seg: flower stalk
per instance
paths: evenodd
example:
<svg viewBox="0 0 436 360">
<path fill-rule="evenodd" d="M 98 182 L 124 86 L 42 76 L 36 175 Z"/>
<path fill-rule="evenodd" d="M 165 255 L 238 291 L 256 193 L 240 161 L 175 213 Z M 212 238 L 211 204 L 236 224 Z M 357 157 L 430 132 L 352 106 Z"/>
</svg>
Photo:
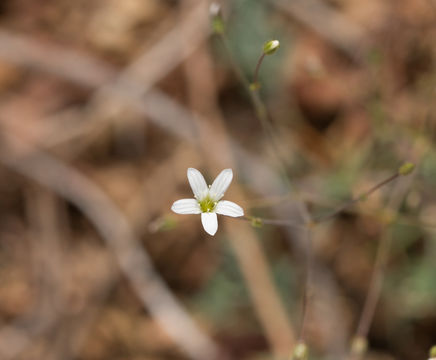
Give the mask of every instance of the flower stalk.
<svg viewBox="0 0 436 360">
<path fill-rule="evenodd" d="M 258 80 L 261 65 L 262 65 L 263 61 L 266 56 L 274 54 L 279 48 L 281 43 L 277 40 L 270 40 L 264 44 L 263 51 L 258 60 L 256 66 L 254 74 L 253 81 L 250 85 L 250 90 L 255 91 L 259 89 L 260 88 L 260 84 Z"/>
<path fill-rule="evenodd" d="M 263 52 L 259 58 L 257 63 L 256 66 L 252 83 L 250 85 L 250 90 L 253 91 L 260 89 L 260 84 L 258 81 L 258 79 L 260 68 L 264 58 L 265 58 L 266 54 Z"/>
<path fill-rule="evenodd" d="M 366 200 L 369 196 L 379 189 L 385 185 L 390 183 L 400 177 L 409 175 L 414 169 L 415 165 L 411 163 L 407 162 L 400 166 L 396 173 L 390 176 L 384 180 L 372 187 L 368 190 L 356 197 L 346 202 L 335 210 L 327 214 L 314 219 L 316 223 L 327 221 L 335 217 L 345 210 L 349 208 L 358 202 Z"/>
</svg>

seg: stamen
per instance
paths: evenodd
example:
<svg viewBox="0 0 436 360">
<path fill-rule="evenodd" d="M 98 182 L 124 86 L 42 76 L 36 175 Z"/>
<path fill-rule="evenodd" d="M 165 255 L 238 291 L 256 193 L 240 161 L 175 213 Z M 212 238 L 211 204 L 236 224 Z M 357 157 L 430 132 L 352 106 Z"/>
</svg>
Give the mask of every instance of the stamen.
<svg viewBox="0 0 436 360">
<path fill-rule="evenodd" d="M 200 201 L 198 201 L 200 208 L 202 212 L 213 212 L 217 204 L 217 202 L 212 199 L 208 194 L 206 197 L 205 197 Z"/>
</svg>

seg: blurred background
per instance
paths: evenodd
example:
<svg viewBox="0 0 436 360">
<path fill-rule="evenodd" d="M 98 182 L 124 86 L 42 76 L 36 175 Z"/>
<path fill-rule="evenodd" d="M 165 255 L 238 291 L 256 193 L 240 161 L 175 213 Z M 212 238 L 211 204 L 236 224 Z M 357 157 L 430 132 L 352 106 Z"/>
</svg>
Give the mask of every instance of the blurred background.
<svg viewBox="0 0 436 360">
<path fill-rule="evenodd" d="M 1 0 L 0 11 L 0 359 L 158 360 L 162 359 L 289 359 L 300 332 L 306 265 L 306 245 L 310 240 L 313 254 L 304 335 L 312 359 L 345 359 L 362 314 L 380 244 L 391 243 L 378 272 L 383 283 L 375 312 L 367 330 L 369 347 L 364 359 L 427 359 L 430 346 L 436 343 L 436 129 L 435 124 L 436 56 L 436 2 L 432 0 L 243 0 L 221 1 L 225 35 L 212 33 L 208 2 L 191 0 Z M 212 238 L 204 232 L 198 215 L 175 215 L 169 210 L 174 200 L 193 197 L 185 174 L 188 167 L 200 169 L 210 184 L 222 168 L 233 168 L 234 178 L 225 198 L 241 204 L 248 216 L 282 220 L 296 225 L 252 227 L 249 221 L 220 217 L 218 233 Z M 405 160 L 417 165 L 413 174 L 393 180 L 364 200 L 312 228 L 309 239 L 303 225 L 308 213 L 316 220 L 396 173 Z M 247 90 L 266 40 L 279 39 L 281 48 L 265 58 L 259 72 L 259 95 L 268 110 L 266 133 Z"/>
</svg>

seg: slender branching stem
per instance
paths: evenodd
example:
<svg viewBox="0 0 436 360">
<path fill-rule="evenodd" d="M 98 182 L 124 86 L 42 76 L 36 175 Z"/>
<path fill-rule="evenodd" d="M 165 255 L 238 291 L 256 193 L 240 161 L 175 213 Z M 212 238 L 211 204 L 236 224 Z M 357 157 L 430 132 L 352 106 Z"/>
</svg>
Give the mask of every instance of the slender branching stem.
<svg viewBox="0 0 436 360">
<path fill-rule="evenodd" d="M 245 88 L 255 111 L 256 115 L 260 122 L 264 132 L 269 136 L 275 154 L 281 166 L 283 161 L 282 161 L 279 155 L 279 149 L 276 142 L 274 131 L 271 125 L 269 115 L 266 106 L 259 95 L 257 90 L 252 88 L 248 78 L 245 76 L 240 67 L 236 62 L 232 54 L 227 37 L 224 33 L 219 34 L 219 36 L 223 45 L 232 68 L 238 78 Z M 260 57 L 256 67 L 254 80 L 257 81 L 258 73 L 265 54 L 263 53 Z"/>
<path fill-rule="evenodd" d="M 289 188 L 294 190 L 292 183 L 287 174 L 286 167 L 286 163 L 280 155 L 279 147 L 276 138 L 266 106 L 259 95 L 257 83 L 259 70 L 265 56 L 265 51 L 260 57 L 257 63 L 254 78 L 254 87 L 250 86 L 250 83 L 243 73 L 239 66 L 233 58 L 226 36 L 223 32 L 219 34 L 232 66 L 236 74 L 248 93 L 258 118 L 264 131 L 269 138 L 280 169 Z M 302 319 L 300 327 L 300 333 L 299 338 L 301 342 L 304 342 L 304 331 L 309 299 L 307 293 L 309 286 L 308 282 L 310 279 L 309 275 L 311 271 L 308 267 L 312 265 L 311 245 L 306 244 L 306 277 L 303 285 L 302 312 Z M 300 226 L 308 228 L 313 222 L 309 211 L 306 204 L 298 198 L 298 209 L 304 221 Z M 262 223 L 281 226 L 288 226 L 295 227 L 296 224 L 279 220 L 269 220 L 265 219 Z M 305 242 L 311 242 L 309 232 Z"/>
<path fill-rule="evenodd" d="M 325 215 L 315 218 L 313 222 L 318 223 L 330 220 L 338 215 L 345 210 L 349 208 L 358 202 L 363 200 L 369 197 L 373 193 L 385 185 L 393 181 L 398 178 L 400 175 L 398 172 L 377 184 L 357 197 L 350 200 L 346 202 L 335 210 Z"/>
<path fill-rule="evenodd" d="M 362 358 L 366 352 L 367 342 L 367 338 L 371 324 L 374 318 L 375 310 L 381 294 L 383 282 L 385 277 L 386 267 L 393 238 L 392 229 L 388 227 L 394 220 L 401 204 L 402 198 L 401 194 L 405 194 L 406 187 L 404 187 L 398 192 L 393 194 L 397 196 L 391 196 L 386 209 L 388 212 L 388 217 L 384 219 L 387 228 L 385 230 L 382 235 L 379 243 L 377 247 L 377 251 L 373 271 L 364 305 L 358 324 L 351 348 L 350 355 L 351 360 L 358 360 Z M 415 165 L 411 163 L 404 163 L 398 170 L 398 175 L 409 175 L 413 170 Z M 388 178 L 382 185 L 389 182 Z"/>
<path fill-rule="evenodd" d="M 374 186 L 356 198 L 352 199 L 330 213 L 317 219 L 313 219 L 305 203 L 298 198 L 298 207 L 304 221 L 301 225 L 285 220 L 265 219 L 245 217 L 242 219 L 251 221 L 253 226 L 260 226 L 267 224 L 279 226 L 300 227 L 304 227 L 306 232 L 305 247 L 306 258 L 305 269 L 305 279 L 303 285 L 301 320 L 298 338 L 300 344 L 305 344 L 305 332 L 310 296 L 311 275 L 313 263 L 313 256 L 311 234 L 311 228 L 318 223 L 329 220 L 361 200 L 366 198 L 383 186 L 393 181 L 401 175 L 406 175 L 413 170 L 414 165 L 410 163 L 406 163 L 393 175 Z M 264 131 L 270 139 L 276 157 L 289 187 L 292 188 L 290 179 L 288 179 L 286 168 L 286 161 L 281 157 L 274 130 L 271 124 L 271 120 L 266 107 L 259 94 L 259 88 L 258 79 L 260 68 L 266 54 L 265 50 L 258 59 L 254 74 L 253 83 L 249 82 L 236 62 L 233 58 L 225 33 L 223 31 L 218 33 L 226 51 L 232 66 L 236 74 L 247 91 L 256 113 Z M 380 294 L 385 264 L 388 256 L 390 244 L 390 236 L 383 238 L 378 250 L 376 264 L 372 278 L 370 288 L 358 330 L 356 335 L 366 337 L 367 333 L 374 314 L 376 304 Z"/>
<path fill-rule="evenodd" d="M 312 222 L 308 221 L 302 222 L 296 222 L 283 219 L 268 219 L 257 217 L 247 216 L 239 218 L 241 219 L 249 221 L 254 225 L 259 227 L 263 225 L 271 225 L 289 227 L 300 228 L 311 228 L 322 222 L 332 219 L 343 211 L 346 210 L 356 203 L 363 200 L 367 198 L 376 191 L 385 185 L 386 185 L 398 178 L 401 174 L 397 173 L 392 175 L 386 179 L 375 185 L 355 198 L 348 201 L 343 204 L 336 209 L 329 213 L 325 215 L 321 216 L 317 218 L 313 218 Z M 310 214 L 308 214 L 309 220 L 312 218 Z M 431 224 L 427 224 L 428 226 L 432 226 Z"/>
<path fill-rule="evenodd" d="M 337 209 L 326 215 L 318 218 L 311 222 L 301 223 L 297 223 L 286 220 L 274 219 L 266 219 L 250 217 L 245 217 L 242 219 L 250 221 L 254 226 L 261 226 L 265 224 L 298 228 L 305 228 L 307 232 L 307 238 L 305 242 L 306 252 L 305 279 L 303 285 L 302 306 L 301 319 L 298 338 L 299 343 L 304 343 L 305 335 L 305 325 L 307 317 L 307 310 L 310 297 L 311 272 L 313 265 L 313 256 L 310 232 L 311 227 L 315 226 L 321 222 L 331 219 L 343 211 L 361 200 L 365 199 L 385 185 L 390 183 L 402 175 L 399 171 L 386 179 L 375 185 L 357 197 L 345 203 Z M 374 315 L 376 305 L 380 295 L 385 267 L 389 251 L 391 240 L 391 234 L 389 233 L 382 238 L 377 251 L 376 261 L 367 296 L 361 318 L 359 322 L 358 329 L 355 336 L 365 340 Z M 353 354 L 354 360 L 358 354 Z"/>
<path fill-rule="evenodd" d="M 249 86 L 251 85 L 248 79 L 244 74 L 240 67 L 235 60 L 229 45 L 229 42 L 225 33 L 219 33 L 218 35 L 222 43 L 233 70 L 238 78 L 245 88 L 264 132 L 269 138 L 271 146 L 272 146 L 274 155 L 287 186 L 295 192 L 297 192 L 288 176 L 286 169 L 286 162 L 280 155 L 280 151 L 277 139 L 273 128 L 271 124 L 271 118 L 266 106 L 261 98 L 258 90 Z M 309 212 L 305 203 L 298 199 L 298 203 L 299 210 L 305 222 L 312 223 Z M 258 73 L 264 57 L 266 53 L 262 53 L 257 64 L 255 74 L 255 79 L 257 78 L 256 73 Z"/>
</svg>

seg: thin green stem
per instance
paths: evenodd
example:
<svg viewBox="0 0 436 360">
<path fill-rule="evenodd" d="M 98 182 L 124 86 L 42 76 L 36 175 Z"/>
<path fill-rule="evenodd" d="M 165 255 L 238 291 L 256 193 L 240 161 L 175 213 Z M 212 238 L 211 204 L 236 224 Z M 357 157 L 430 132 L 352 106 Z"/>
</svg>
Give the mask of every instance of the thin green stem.
<svg viewBox="0 0 436 360">
<path fill-rule="evenodd" d="M 306 247 L 305 279 L 303 283 L 301 322 L 299 332 L 299 342 L 304 344 L 305 332 L 305 326 L 307 319 L 308 308 L 310 299 L 309 294 L 313 257 L 311 239 L 309 227 L 313 224 L 329 220 L 356 203 L 369 196 L 384 185 L 389 183 L 401 175 L 407 174 L 407 172 L 401 173 L 401 169 L 400 171 L 391 176 L 368 190 L 358 197 L 347 202 L 336 210 L 313 221 L 305 203 L 298 199 L 299 210 L 304 220 L 307 232 Z M 221 34 L 221 38 L 228 53 L 229 58 L 236 73 L 247 90 L 261 124 L 265 132 L 269 136 L 275 154 L 288 184 L 292 189 L 291 182 L 287 177 L 285 161 L 281 158 L 274 131 L 272 127 L 267 109 L 259 95 L 257 82 L 260 67 L 264 58 L 264 53 L 259 59 L 256 66 L 253 85 L 252 87 L 233 58 L 224 34 Z M 375 311 L 376 304 L 380 294 L 385 262 L 388 255 L 390 244 L 389 238 L 381 243 L 379 247 L 376 264 L 370 288 L 358 330 L 357 334 L 361 336 L 366 336 Z M 296 226 L 287 222 L 282 222 L 279 220 L 268 220 L 262 222 L 274 225 L 287 226 Z"/>
<path fill-rule="evenodd" d="M 273 148 L 273 152 L 276 158 L 281 171 L 286 182 L 289 188 L 296 192 L 296 190 L 293 186 L 291 181 L 288 176 L 286 169 L 286 163 L 281 157 L 274 130 L 266 106 L 262 100 L 256 87 L 259 70 L 265 56 L 265 52 L 261 55 L 257 63 L 254 78 L 254 88 L 250 87 L 249 81 L 246 79 L 238 65 L 234 60 L 226 39 L 225 35 L 221 33 L 221 38 L 235 72 L 245 86 L 262 127 L 269 138 Z M 309 301 L 308 292 L 311 271 L 312 261 L 311 245 L 306 245 L 306 267 L 305 271 L 306 275 L 305 280 L 303 284 L 302 307 L 301 323 L 299 333 L 299 340 L 304 343 L 304 333 L 307 310 Z M 306 204 L 298 198 L 297 201 L 298 209 L 305 224 L 302 225 L 307 228 L 313 222 L 309 211 Z M 279 220 L 269 220 L 265 219 L 263 223 L 268 223 L 272 225 L 281 225 L 295 227 L 296 225 L 289 222 L 282 222 Z M 309 234 L 307 242 L 311 242 Z"/>
<path fill-rule="evenodd" d="M 317 223 L 324 222 L 330 220 L 345 210 L 352 206 L 358 202 L 363 200 L 382 187 L 398 178 L 400 175 L 397 171 L 397 173 L 391 176 L 379 183 L 372 187 L 361 195 L 346 202 L 338 208 L 327 214 L 314 218 L 314 222 Z"/>
<path fill-rule="evenodd" d="M 260 97 L 258 92 L 251 89 L 249 80 L 247 78 L 243 73 L 239 66 L 234 59 L 229 44 L 229 42 L 225 34 L 218 34 L 221 40 L 233 70 L 243 85 L 248 94 L 254 108 L 256 115 L 260 122 L 263 129 L 271 139 L 271 141 L 275 143 L 274 137 L 275 137 L 273 130 L 269 121 L 269 116 L 265 105 Z M 263 54 L 259 59 L 256 69 L 255 75 L 255 79 L 257 79 L 257 74 L 259 70 L 260 66 L 265 55 Z M 276 148 L 273 150 L 278 150 L 274 144 L 272 145 Z"/>
<path fill-rule="evenodd" d="M 263 52 L 259 58 L 256 66 L 254 75 L 253 79 L 253 83 L 254 87 L 256 87 L 258 83 L 258 81 L 259 71 L 262 63 L 266 55 L 264 52 Z"/>
<path fill-rule="evenodd" d="M 373 271 L 363 309 L 359 320 L 354 338 L 354 345 L 361 343 L 366 345 L 363 347 L 356 346 L 351 348 L 350 355 L 351 360 L 357 360 L 362 358 L 366 350 L 367 338 L 371 324 L 373 320 L 377 304 L 380 298 L 392 241 L 393 237 L 392 229 L 387 228 L 383 233 L 377 248 L 376 258 Z M 392 224 L 393 215 L 398 213 L 400 206 L 409 186 L 405 184 L 399 184 L 397 193 L 394 191 L 387 203 L 386 208 L 391 214 L 390 219 L 385 220 L 388 225 Z M 414 165 L 409 162 L 399 168 L 398 176 L 410 174 L 413 170 Z M 381 185 L 389 182 L 387 178 Z M 396 177 L 392 176 L 391 181 Z"/>
<path fill-rule="evenodd" d="M 305 229 L 308 227 L 303 223 L 299 222 L 295 222 L 283 219 L 268 219 L 259 217 L 247 216 L 242 216 L 244 217 L 240 217 L 236 218 L 236 219 L 248 221 L 254 226 L 256 227 L 260 227 L 264 225 L 269 225 L 281 227 L 287 227 L 299 229 Z"/>
<path fill-rule="evenodd" d="M 313 227 L 322 222 L 327 221 L 331 219 L 358 202 L 369 197 L 372 194 L 383 186 L 388 184 L 396 179 L 401 176 L 398 172 L 397 174 L 392 175 L 386 179 L 375 185 L 357 197 L 346 202 L 335 210 L 325 215 L 321 216 L 317 218 L 314 218 L 312 222 L 308 221 L 304 222 L 294 222 L 282 219 L 266 219 L 258 217 L 247 216 L 239 218 L 245 220 L 252 222 L 256 222 L 257 220 L 259 226 L 266 225 L 272 225 L 289 227 L 300 228 L 304 228 Z M 420 223 L 424 226 L 436 226 L 436 225 Z M 400 219 L 399 223 L 407 224 L 407 220 L 401 221 Z M 310 217 L 310 214 L 307 215 Z"/>
<path fill-rule="evenodd" d="M 273 148 L 273 152 L 279 167 L 287 186 L 295 192 L 297 192 L 288 176 L 286 169 L 286 162 L 282 159 L 274 130 L 271 124 L 270 116 L 265 105 L 260 96 L 258 91 L 251 89 L 249 81 L 243 73 L 239 66 L 234 59 L 230 48 L 228 39 L 224 33 L 218 34 L 234 72 L 243 85 L 248 94 L 254 108 L 256 115 L 259 120 L 263 130 L 269 138 L 271 145 Z M 303 218 L 306 223 L 312 223 L 310 214 L 305 203 L 298 199 L 297 198 L 299 210 Z M 259 59 L 257 68 L 259 69 L 264 57 L 264 53 Z"/>
</svg>

